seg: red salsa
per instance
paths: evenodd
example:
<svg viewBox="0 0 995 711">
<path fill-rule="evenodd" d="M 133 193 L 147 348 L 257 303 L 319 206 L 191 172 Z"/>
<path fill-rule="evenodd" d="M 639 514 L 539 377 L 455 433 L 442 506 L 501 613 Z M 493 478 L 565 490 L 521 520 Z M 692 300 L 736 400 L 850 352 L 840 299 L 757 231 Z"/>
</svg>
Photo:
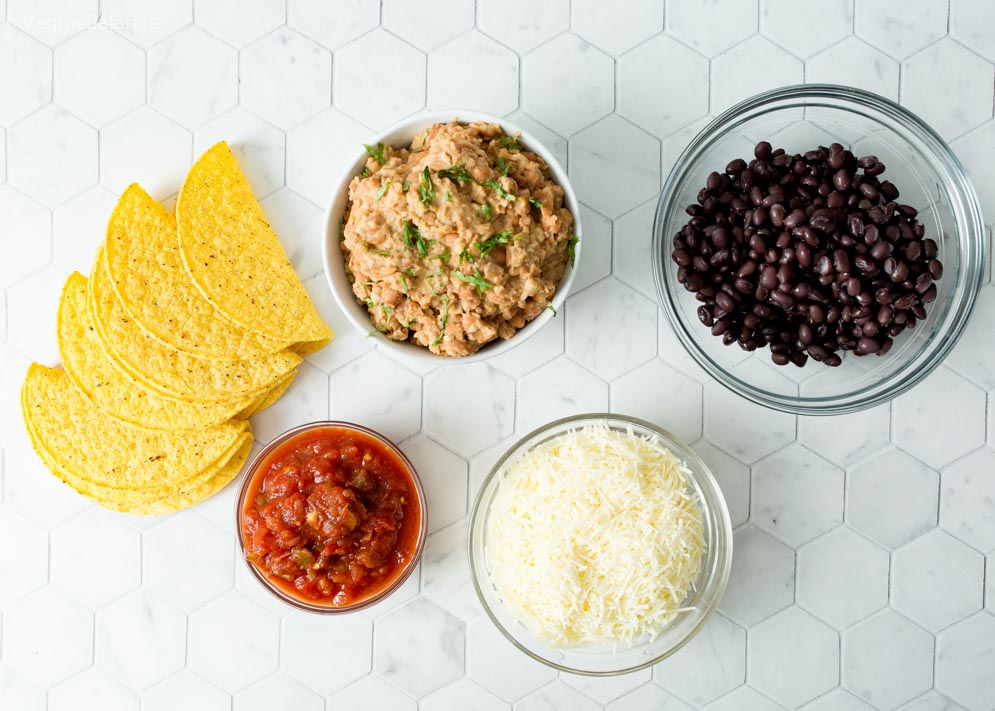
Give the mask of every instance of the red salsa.
<svg viewBox="0 0 995 711">
<path fill-rule="evenodd" d="M 277 446 L 251 475 L 242 510 L 242 533 L 246 557 L 281 590 L 304 601 L 337 607 L 348 606 L 372 597 L 395 581 L 416 553 L 420 535 L 421 512 L 415 484 L 407 467 L 391 449 L 374 437 L 347 428 L 325 427 L 300 433 Z"/>
</svg>

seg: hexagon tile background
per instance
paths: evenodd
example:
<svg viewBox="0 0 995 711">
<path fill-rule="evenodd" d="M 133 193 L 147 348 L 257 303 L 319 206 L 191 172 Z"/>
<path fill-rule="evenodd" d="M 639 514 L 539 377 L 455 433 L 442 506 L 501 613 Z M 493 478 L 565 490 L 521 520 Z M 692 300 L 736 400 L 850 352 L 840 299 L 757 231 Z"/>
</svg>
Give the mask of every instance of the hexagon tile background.
<svg viewBox="0 0 995 711">
<path fill-rule="evenodd" d="M 761 410 L 712 383 L 684 354 L 656 301 L 648 262 L 651 214 L 664 177 L 686 142 L 715 114 L 760 89 L 804 81 L 851 83 L 898 100 L 920 114 L 951 142 L 975 180 L 987 215 L 995 217 L 995 4 L 975 0 L 833 0 L 816 4 L 785 0 L 382 0 L 178 0 L 0 0 L 0 293 L 0 706 L 4 711 L 329 709 L 707 711 L 958 711 L 995 709 L 995 289 L 989 276 L 969 331 L 941 369 L 892 404 L 837 419 L 807 419 Z M 232 487 L 192 510 L 161 519 L 128 518 L 90 505 L 49 476 L 30 449 L 18 410 L 18 390 L 29 360 L 56 363 L 55 309 L 62 282 L 71 269 L 87 269 L 117 193 L 135 179 L 169 205 L 193 156 L 221 137 L 233 143 L 296 267 L 338 336 L 329 348 L 309 358 L 287 396 L 253 421 L 260 443 L 296 423 L 330 416 L 366 423 L 399 441 L 421 471 L 428 491 L 430 536 L 419 572 L 393 597 L 367 612 L 331 620 L 292 611 L 265 595 L 236 557 Z M 608 409 L 650 419 L 689 441 L 718 473 L 736 525 L 733 575 L 718 614 L 686 649 L 650 670 L 604 681 L 555 673 L 513 650 L 482 613 L 470 583 L 466 553 L 468 507 L 484 474 L 509 442 L 536 425 L 569 413 Z M 572 299 L 539 335 L 507 355 L 479 364 L 414 372 L 379 353 L 337 311 L 320 272 L 322 210 L 343 157 L 385 126 L 425 108 L 464 107 L 512 117 L 543 140 L 568 168 L 583 205 L 585 256 Z"/>
</svg>

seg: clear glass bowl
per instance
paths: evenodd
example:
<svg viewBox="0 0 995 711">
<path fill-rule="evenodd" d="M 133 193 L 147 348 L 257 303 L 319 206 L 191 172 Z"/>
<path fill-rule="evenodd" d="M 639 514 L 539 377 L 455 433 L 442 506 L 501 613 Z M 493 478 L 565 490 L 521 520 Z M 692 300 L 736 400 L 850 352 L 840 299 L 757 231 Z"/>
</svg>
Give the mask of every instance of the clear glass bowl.
<svg viewBox="0 0 995 711">
<path fill-rule="evenodd" d="M 906 391 L 928 375 L 954 346 L 969 319 L 983 275 L 985 243 L 983 221 L 977 197 L 962 165 L 943 140 L 923 121 L 894 102 L 867 92 L 842 86 L 810 85 L 787 87 L 764 93 L 738 104 L 711 122 L 686 148 L 666 182 L 660 198 L 653 227 L 653 264 L 657 290 L 677 335 L 694 360 L 723 385 L 747 399 L 775 409 L 798 414 L 823 415 L 853 412 L 882 403 Z M 811 361 L 804 367 L 772 365 L 767 348 L 747 354 L 736 345 L 726 346 L 697 320 L 698 301 L 677 281 L 677 266 L 671 258 L 673 237 L 690 218 L 684 209 L 695 201 L 711 170 L 721 171 L 734 158 L 752 159 L 754 145 L 763 139 L 788 152 L 803 152 L 838 141 L 858 155 L 874 154 L 887 166 L 884 176 L 901 190 L 899 202 L 915 206 L 928 236 L 936 241 L 944 272 L 926 319 L 898 336 L 886 356 L 844 355 L 842 366 L 833 368 Z"/>
<path fill-rule="evenodd" d="M 469 551 L 472 578 L 478 597 L 491 620 L 514 645 L 536 660 L 563 671 L 594 676 L 608 676 L 629 673 L 657 663 L 683 647 L 705 624 L 716 608 L 725 590 L 730 571 L 733 542 L 731 524 L 727 507 L 716 480 L 707 466 L 692 450 L 669 433 L 645 421 L 621 415 L 594 413 L 572 416 L 549 423 L 528 434 L 509 449 L 495 464 L 482 484 L 471 513 Z M 491 582 L 487 557 L 487 524 L 491 505 L 499 488 L 501 475 L 507 465 L 529 450 L 568 431 L 593 424 L 602 424 L 621 431 L 631 428 L 638 435 L 654 438 L 683 460 L 691 472 L 691 487 L 702 508 L 705 545 L 701 568 L 693 591 L 685 600 L 682 611 L 652 640 L 630 648 L 613 649 L 607 645 L 567 649 L 551 648 L 537 639 L 505 608 Z"/>
<path fill-rule="evenodd" d="M 353 612 L 368 608 L 386 598 L 400 587 L 417 567 L 423 551 L 427 530 L 427 514 L 424 490 L 414 465 L 398 446 L 378 432 L 358 424 L 340 421 L 316 421 L 295 427 L 281 434 L 262 449 L 252 460 L 247 468 L 240 486 L 235 509 L 235 527 L 241 559 L 255 579 L 276 598 L 297 609 L 318 614 L 336 614 Z M 351 430 L 370 437 L 378 441 L 395 454 L 406 470 L 415 485 L 415 492 L 420 511 L 419 530 L 414 554 L 394 580 L 371 596 L 359 600 L 352 605 L 334 606 L 315 603 L 292 595 L 277 585 L 255 565 L 246 559 L 242 522 L 242 515 L 247 495 L 255 478 L 261 474 L 259 467 L 276 448 L 291 438 L 311 430 L 330 428 Z"/>
</svg>

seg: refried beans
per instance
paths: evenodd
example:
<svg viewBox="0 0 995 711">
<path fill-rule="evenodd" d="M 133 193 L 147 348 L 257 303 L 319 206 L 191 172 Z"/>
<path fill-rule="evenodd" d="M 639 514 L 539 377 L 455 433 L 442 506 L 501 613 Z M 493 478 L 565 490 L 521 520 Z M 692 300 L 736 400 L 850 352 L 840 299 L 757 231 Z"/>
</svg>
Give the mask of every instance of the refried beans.
<svg viewBox="0 0 995 711">
<path fill-rule="evenodd" d="M 411 147 L 369 146 L 366 169 L 350 183 L 341 244 L 356 299 L 366 304 L 374 328 L 393 340 L 409 341 L 444 356 L 467 356 L 498 337 L 508 339 L 548 307 L 574 251 L 573 215 L 563 206 L 564 190 L 552 181 L 549 165 L 494 123 L 435 124 L 414 139 Z"/>
</svg>

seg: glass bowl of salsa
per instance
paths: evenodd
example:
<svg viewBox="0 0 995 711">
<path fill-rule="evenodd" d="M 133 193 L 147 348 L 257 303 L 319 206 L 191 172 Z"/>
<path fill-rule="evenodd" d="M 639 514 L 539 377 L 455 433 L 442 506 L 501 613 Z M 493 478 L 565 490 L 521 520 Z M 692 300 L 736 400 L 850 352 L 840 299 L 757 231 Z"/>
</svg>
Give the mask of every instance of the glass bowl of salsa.
<svg viewBox="0 0 995 711">
<path fill-rule="evenodd" d="M 365 608 L 387 597 L 409 577 L 421 555 L 426 535 L 425 496 L 414 465 L 396 445 L 377 432 L 357 424 L 337 421 L 320 421 L 301 425 L 278 436 L 252 460 L 240 488 L 236 511 L 238 538 L 242 555 L 252 574 L 267 590 L 291 606 L 315 613 L 349 612 Z"/>
</svg>

